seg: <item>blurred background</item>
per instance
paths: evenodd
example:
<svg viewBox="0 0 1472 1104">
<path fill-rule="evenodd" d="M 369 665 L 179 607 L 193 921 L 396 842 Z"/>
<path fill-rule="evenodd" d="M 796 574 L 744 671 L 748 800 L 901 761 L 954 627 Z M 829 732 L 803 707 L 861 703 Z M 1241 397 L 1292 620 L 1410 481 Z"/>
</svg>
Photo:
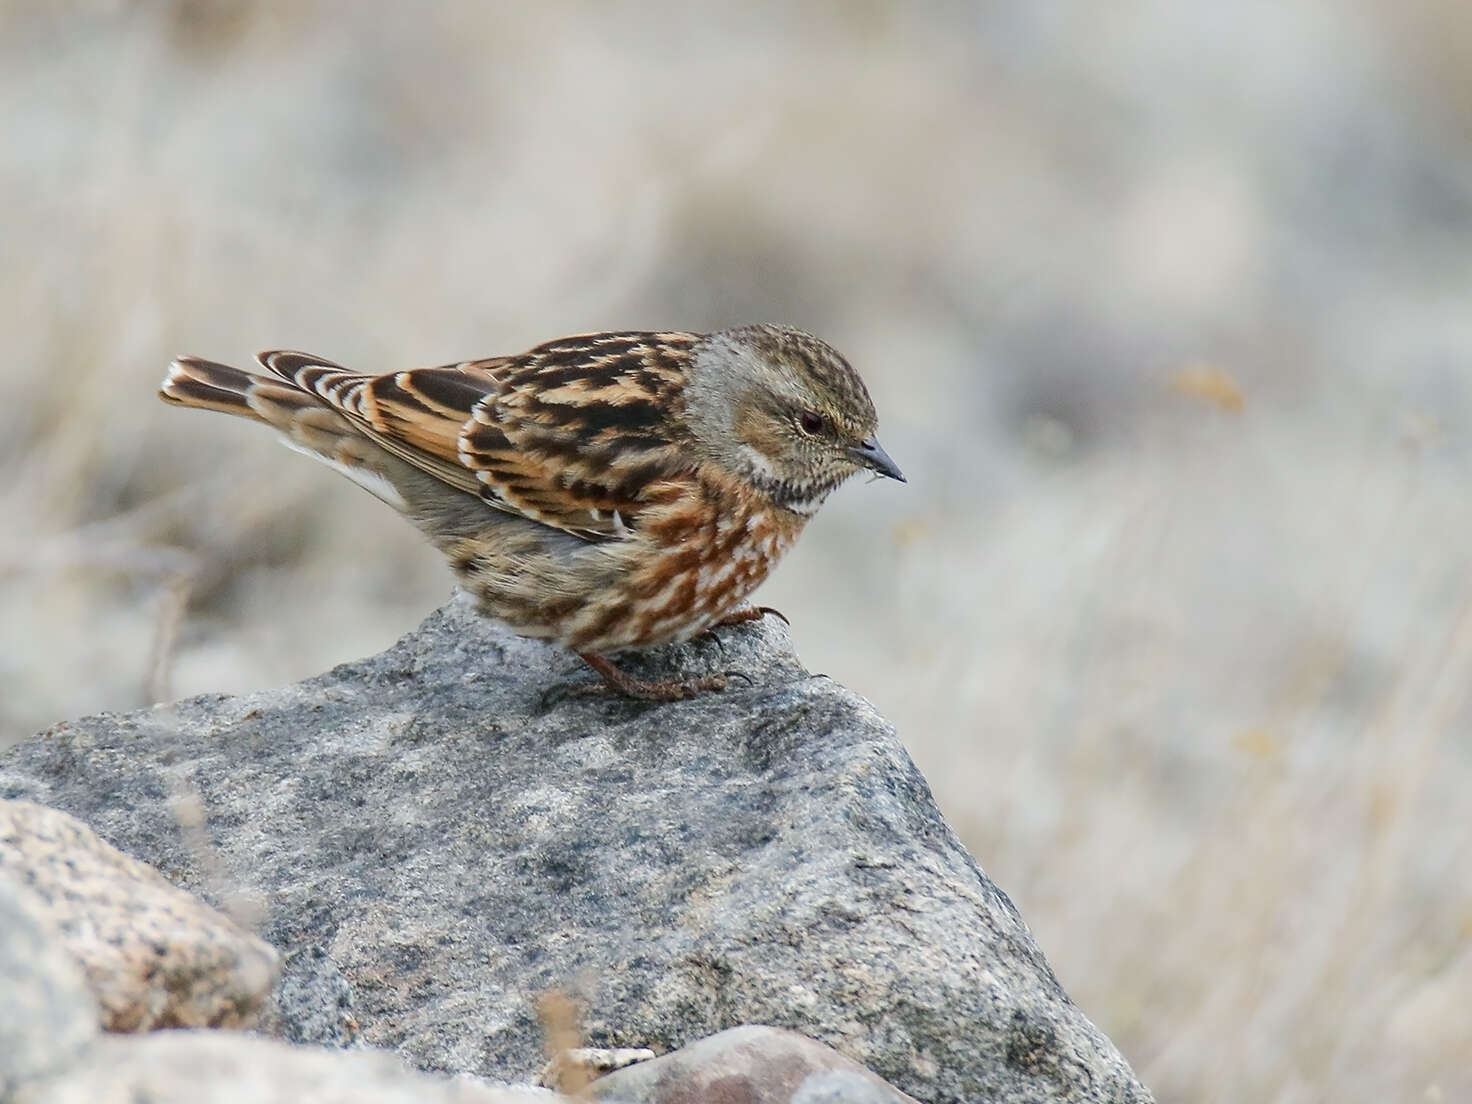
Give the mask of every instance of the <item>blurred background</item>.
<svg viewBox="0 0 1472 1104">
<path fill-rule="evenodd" d="M 538 4 L 10 0 L 0 6 L 0 323 L 9 347 L 0 384 L 0 746 L 69 716 L 197 693 L 271 687 L 386 647 L 448 596 L 449 574 L 404 522 L 333 473 L 280 449 L 262 428 L 162 406 L 153 393 L 172 354 L 245 361 L 260 347 L 297 347 L 373 371 L 514 351 L 563 333 L 620 327 L 712 328 L 756 319 L 798 323 L 833 341 L 866 376 L 907 485 L 853 483 L 833 499 L 760 598 L 789 614 L 804 660 L 869 697 L 894 721 L 967 845 L 1019 905 L 1072 997 L 1113 1037 L 1162 1101 L 1452 1101 L 1472 1095 L 1472 551 L 1472 9 L 1454 0 L 1171 0 L 701 5 L 548 0 Z"/>
</svg>

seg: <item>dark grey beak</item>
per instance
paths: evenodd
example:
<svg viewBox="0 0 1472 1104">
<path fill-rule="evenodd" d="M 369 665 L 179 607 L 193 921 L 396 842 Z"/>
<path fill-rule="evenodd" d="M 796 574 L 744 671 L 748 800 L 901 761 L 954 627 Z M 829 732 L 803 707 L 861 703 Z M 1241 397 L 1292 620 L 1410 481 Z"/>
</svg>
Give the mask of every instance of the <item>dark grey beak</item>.
<svg viewBox="0 0 1472 1104">
<path fill-rule="evenodd" d="M 905 476 L 877 441 L 875 437 L 871 436 L 850 449 L 850 455 L 860 464 L 880 474 L 902 482 L 906 482 Z"/>
</svg>

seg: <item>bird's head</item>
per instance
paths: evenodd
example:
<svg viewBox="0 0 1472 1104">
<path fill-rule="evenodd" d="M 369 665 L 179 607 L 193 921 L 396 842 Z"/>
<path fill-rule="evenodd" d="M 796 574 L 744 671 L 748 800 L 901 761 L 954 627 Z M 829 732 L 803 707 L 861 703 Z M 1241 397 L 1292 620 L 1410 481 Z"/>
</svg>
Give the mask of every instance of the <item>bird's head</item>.
<svg viewBox="0 0 1472 1104">
<path fill-rule="evenodd" d="M 797 328 L 765 324 L 728 329 L 705 335 L 693 350 L 686 399 L 690 424 L 699 445 L 717 462 L 771 495 L 778 505 L 808 517 L 831 491 L 852 475 L 865 469 L 904 482 L 904 476 L 876 440 L 877 414 L 863 381 L 847 361 L 828 344 Z"/>
</svg>

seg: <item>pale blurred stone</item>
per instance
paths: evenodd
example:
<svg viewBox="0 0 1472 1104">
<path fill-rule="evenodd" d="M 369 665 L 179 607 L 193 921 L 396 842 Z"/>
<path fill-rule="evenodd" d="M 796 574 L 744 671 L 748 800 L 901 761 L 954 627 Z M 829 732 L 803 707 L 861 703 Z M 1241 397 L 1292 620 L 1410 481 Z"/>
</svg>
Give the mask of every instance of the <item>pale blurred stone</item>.
<svg viewBox="0 0 1472 1104">
<path fill-rule="evenodd" d="M 8 1094 L 32 1079 L 57 1074 L 78 1060 L 98 1033 L 97 1009 L 79 969 L 52 934 L 38 898 L 9 877 L 0 874 L 0 1100 L 9 1099 Z"/>
<path fill-rule="evenodd" d="M 158 871 L 109 845 L 78 820 L 62 812 L 25 801 L 0 801 L 0 869 L 34 892 L 45 920 L 55 931 L 60 944 L 80 966 L 99 1005 L 103 1027 L 112 1031 L 142 1031 L 160 1027 L 243 1026 L 251 1024 L 275 982 L 279 957 L 271 947 L 198 899 L 170 884 Z"/>
<path fill-rule="evenodd" d="M 35 1085 L 16 1098 L 16 1104 L 245 1104 L 528 1104 L 555 1104 L 565 1098 L 539 1088 L 496 1086 L 469 1078 L 446 1078 L 413 1072 L 388 1052 L 348 1052 L 297 1046 L 241 1033 L 203 1030 L 167 1032 L 141 1036 L 102 1038 L 89 1062 L 63 1078 Z"/>
</svg>

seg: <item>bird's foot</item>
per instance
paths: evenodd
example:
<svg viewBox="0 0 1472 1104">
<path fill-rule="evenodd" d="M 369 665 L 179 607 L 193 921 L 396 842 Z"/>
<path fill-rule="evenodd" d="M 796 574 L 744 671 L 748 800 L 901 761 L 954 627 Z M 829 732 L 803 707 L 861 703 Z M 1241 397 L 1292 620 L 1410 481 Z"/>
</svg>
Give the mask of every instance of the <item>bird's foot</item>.
<svg viewBox="0 0 1472 1104">
<path fill-rule="evenodd" d="M 668 702 L 688 699 L 707 692 L 716 692 L 726 689 L 730 678 L 725 674 L 715 674 L 686 680 L 676 679 L 643 680 L 622 671 L 601 654 L 589 652 L 578 652 L 579 656 L 603 678 L 604 684 L 589 684 L 570 691 L 570 695 L 581 696 L 598 693 L 608 689 L 627 697 L 649 702 Z"/>
<path fill-rule="evenodd" d="M 721 627 L 759 620 L 769 614 L 777 617 L 785 624 L 790 625 L 790 620 L 779 610 L 772 607 L 762 606 L 744 606 L 734 611 L 715 623 L 715 627 Z"/>
</svg>

